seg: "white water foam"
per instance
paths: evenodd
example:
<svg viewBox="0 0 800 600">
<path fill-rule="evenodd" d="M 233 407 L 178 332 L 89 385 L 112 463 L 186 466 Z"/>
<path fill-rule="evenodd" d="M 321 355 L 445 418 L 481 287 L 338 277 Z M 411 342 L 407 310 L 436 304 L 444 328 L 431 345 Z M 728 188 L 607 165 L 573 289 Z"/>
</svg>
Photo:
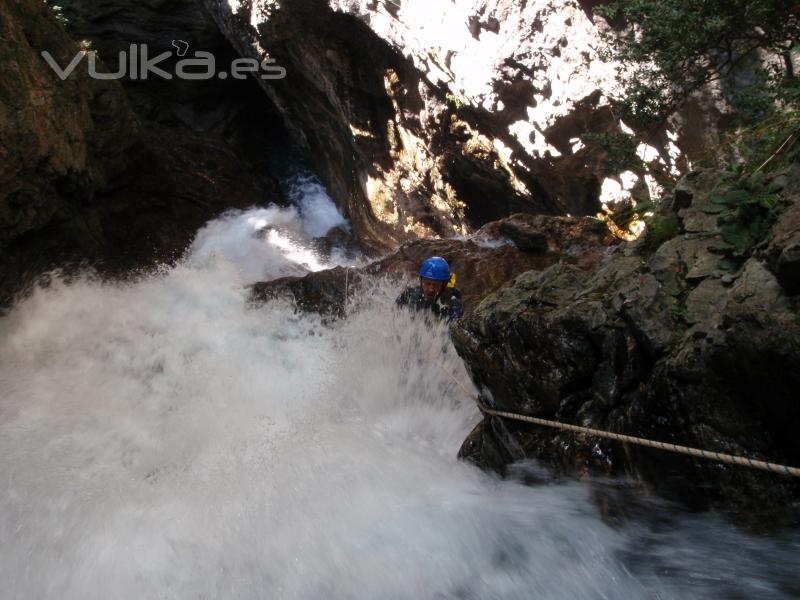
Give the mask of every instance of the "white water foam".
<svg viewBox="0 0 800 600">
<path fill-rule="evenodd" d="M 299 171 L 290 178 L 288 185 L 288 197 L 300 210 L 302 217 L 302 227 L 306 234 L 312 237 L 322 237 L 334 228 L 339 227 L 349 230 L 349 224 L 335 205 L 322 184 L 314 175 L 305 171 Z"/>
<path fill-rule="evenodd" d="M 322 237 L 335 227 L 348 229 L 349 225 L 317 179 L 302 171 L 291 178 L 288 186 L 290 198 L 295 206 L 285 207 L 272 206 L 244 211 L 233 210 L 212 221 L 200 230 L 189 252 L 188 263 L 191 267 L 204 268 L 217 260 L 237 266 L 242 279 L 247 282 L 265 281 L 285 276 L 296 276 L 336 266 L 352 265 L 354 261 L 346 258 L 342 252 L 335 249 L 330 256 L 321 257 L 314 247 L 313 238 Z"/>
<path fill-rule="evenodd" d="M 237 267 L 243 280 L 250 282 L 269 280 L 285 276 L 296 276 L 323 269 L 328 266 L 314 251 L 310 239 L 302 229 L 302 222 L 296 208 L 271 206 L 247 211 L 232 211 L 213 221 L 200 230 L 192 246 L 188 259 L 189 265 L 198 268 L 207 267 L 215 262 L 226 262 Z"/>
<path fill-rule="evenodd" d="M 539 599 L 792 598 L 799 541 L 749 538 L 708 517 L 661 531 L 642 525 L 615 531 L 600 520 L 584 486 L 576 484 L 529 487 L 486 474 L 454 458 L 459 445 L 479 416 L 474 406 L 437 366 L 437 361 L 469 386 L 464 366 L 454 353 L 445 330 L 393 309 L 394 289 L 378 285 L 356 314 L 330 326 L 279 303 L 257 308 L 249 305 L 245 284 L 264 275 L 276 276 L 299 262 L 253 236 L 253 220 L 266 219 L 274 226 L 296 225 L 297 214 L 281 209 L 262 209 L 226 216 L 203 229 L 184 265 L 125 286 L 81 280 L 67 286 L 58 280 L 17 305 L 0 323 L 0 590 L 2 598 L 112 599 L 167 598 L 535 598 Z"/>
</svg>

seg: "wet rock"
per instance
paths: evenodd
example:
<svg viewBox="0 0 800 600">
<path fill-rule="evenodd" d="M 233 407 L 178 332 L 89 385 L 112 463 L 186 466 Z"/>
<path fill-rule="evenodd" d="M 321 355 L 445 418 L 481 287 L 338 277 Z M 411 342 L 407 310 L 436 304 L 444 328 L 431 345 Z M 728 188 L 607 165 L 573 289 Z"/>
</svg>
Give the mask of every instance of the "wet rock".
<svg viewBox="0 0 800 600">
<path fill-rule="evenodd" d="M 524 252 L 542 253 L 548 251 L 548 241 L 546 235 L 529 227 L 515 219 L 508 219 L 500 228 L 500 233 L 512 241 L 518 248 Z"/>
<path fill-rule="evenodd" d="M 310 274 L 304 277 L 285 277 L 265 282 L 256 283 L 251 288 L 251 298 L 254 303 L 262 303 L 272 300 L 281 299 L 295 303 L 300 310 L 314 312 L 327 316 L 342 317 L 344 313 L 348 290 L 349 269 L 342 267 L 337 267 L 332 269 Z M 355 273 L 353 279 L 355 285 Z"/>
<path fill-rule="evenodd" d="M 346 256 L 354 258 L 357 252 L 358 245 L 350 229 L 342 226 L 331 228 L 323 237 L 314 238 L 314 248 L 321 258 L 329 261 L 334 252 L 340 252 Z"/>
<path fill-rule="evenodd" d="M 472 313 L 452 326 L 453 341 L 488 404 L 505 410 L 695 447 L 760 458 L 800 466 L 800 446 L 792 432 L 800 423 L 800 407 L 795 396 L 800 384 L 800 325 L 797 302 L 758 256 L 750 256 L 727 283 L 711 268 L 721 257 L 713 251 L 719 236 L 715 223 L 705 232 L 697 211 L 709 203 L 709 191 L 719 174 L 702 172 L 680 186 L 681 192 L 658 208 L 661 214 L 680 213 L 678 234 L 654 249 L 640 242 L 629 242 L 586 271 L 562 263 L 518 276 L 510 285 L 486 297 Z M 778 523 L 796 518 L 792 511 L 800 496 L 800 485 L 786 478 L 598 440 L 588 437 L 507 421 L 502 432 L 487 418 L 484 426 L 475 429 L 462 450 L 462 456 L 482 466 L 504 472 L 499 457 L 537 459 L 575 477 L 591 471 L 607 474 L 626 474 L 647 484 L 652 490 L 698 509 L 714 507 L 729 511 L 743 524 L 758 524 L 763 517 Z M 784 212 L 771 236 L 772 244 L 791 236 L 791 212 Z M 690 236 L 682 229 L 687 222 L 698 229 Z"/>
<path fill-rule="evenodd" d="M 772 233 L 766 253 L 767 261 L 781 286 L 790 294 L 800 294 L 800 165 L 795 164 L 789 173 L 782 176 L 782 196 L 789 205 L 787 209 L 781 213 Z"/>
<path fill-rule="evenodd" d="M 514 461 L 514 457 L 497 440 L 495 435 L 485 435 L 485 429 L 490 428 L 496 423 L 503 424 L 498 419 L 486 419 L 479 422 L 463 443 L 458 453 L 459 458 L 499 472 L 504 471 L 507 466 Z"/>
<path fill-rule="evenodd" d="M 294 298 L 299 308 L 336 316 L 344 314 L 345 295 L 350 299 L 377 278 L 387 277 L 396 280 L 417 283 L 419 265 L 427 258 L 435 255 L 445 257 L 457 277 L 457 286 L 461 292 L 467 314 L 471 312 L 486 295 L 507 285 L 518 276 L 528 277 L 558 262 L 572 266 L 577 274 L 599 262 L 617 241 L 603 225 L 603 234 L 591 219 L 537 216 L 527 225 L 531 228 L 537 223 L 550 251 L 543 253 L 523 252 L 513 245 L 486 242 L 486 235 L 490 238 L 501 229 L 505 221 L 490 224 L 471 240 L 418 240 L 404 245 L 394 253 L 381 260 L 361 268 L 339 268 L 312 273 L 302 277 L 289 277 L 253 285 L 253 300 L 259 302 L 278 297 Z M 570 237 L 570 232 L 577 236 L 589 231 L 584 237 Z"/>
</svg>

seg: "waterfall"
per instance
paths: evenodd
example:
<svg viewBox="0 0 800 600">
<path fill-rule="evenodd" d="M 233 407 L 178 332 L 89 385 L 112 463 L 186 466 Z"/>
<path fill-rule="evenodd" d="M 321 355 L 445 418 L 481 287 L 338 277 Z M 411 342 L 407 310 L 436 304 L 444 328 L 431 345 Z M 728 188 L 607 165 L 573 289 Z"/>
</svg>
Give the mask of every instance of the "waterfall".
<svg viewBox="0 0 800 600">
<path fill-rule="evenodd" d="M 67 284 L 57 278 L 19 303 L 0 323 L 0 592 L 3 598 L 413 598 L 638 599 L 647 598 L 790 598 L 800 593 L 796 577 L 800 536 L 751 537 L 712 515 L 689 516 L 655 502 L 656 517 L 612 527 L 602 519 L 586 485 L 575 482 L 528 486 L 513 477 L 504 480 L 456 460 L 458 446 L 480 417 L 471 401 L 439 368 L 438 362 L 469 386 L 469 377 L 449 341 L 447 330 L 394 309 L 395 286 L 378 281 L 347 319 L 329 324 L 280 302 L 254 308 L 248 301 L 248 282 L 303 273 L 346 261 L 343 257 L 321 258 L 313 252 L 313 238 L 345 223 L 316 180 L 298 178 L 294 208 L 263 207 L 226 214 L 204 226 L 180 265 L 125 283 L 104 283 L 87 276 Z"/>
</svg>

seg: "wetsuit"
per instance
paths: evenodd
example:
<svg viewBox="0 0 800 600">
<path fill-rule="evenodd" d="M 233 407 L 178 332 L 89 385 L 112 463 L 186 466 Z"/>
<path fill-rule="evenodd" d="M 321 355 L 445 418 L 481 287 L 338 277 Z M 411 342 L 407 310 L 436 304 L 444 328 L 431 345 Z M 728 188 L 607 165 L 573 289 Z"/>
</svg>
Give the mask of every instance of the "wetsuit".
<svg viewBox="0 0 800 600">
<path fill-rule="evenodd" d="M 440 318 L 445 318 L 449 322 L 457 319 L 462 316 L 464 311 L 461 299 L 461 293 L 455 288 L 446 287 L 434 300 L 430 300 L 425 297 L 420 286 L 412 286 L 405 289 L 397 299 L 395 303 L 399 306 L 406 306 L 417 311 L 424 310 L 430 311 L 434 315 Z"/>
</svg>

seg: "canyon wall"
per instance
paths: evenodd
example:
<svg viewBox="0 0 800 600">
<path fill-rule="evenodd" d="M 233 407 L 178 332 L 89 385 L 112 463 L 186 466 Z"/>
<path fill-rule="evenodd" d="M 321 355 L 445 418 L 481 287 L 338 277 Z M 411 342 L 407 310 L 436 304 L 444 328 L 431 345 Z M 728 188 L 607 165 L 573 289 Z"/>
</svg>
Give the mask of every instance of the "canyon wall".
<svg viewBox="0 0 800 600">
<path fill-rule="evenodd" d="M 397 242 L 420 236 L 459 234 L 515 212 L 586 215 L 600 211 L 604 204 L 627 198 L 647 199 L 687 167 L 687 158 L 699 157 L 716 138 L 718 125 L 724 118 L 724 103 L 709 91 L 700 103 L 694 101 L 665 128 L 628 137 L 633 131 L 615 115 L 611 98 L 617 92 L 613 64 L 600 61 L 597 53 L 606 22 L 593 14 L 593 2 L 538 0 L 522 2 L 509 0 L 303 0 L 203 0 L 224 33 L 243 56 L 273 60 L 287 71 L 284 80 L 260 82 L 300 144 L 306 147 L 324 180 L 363 238 L 379 242 Z M 615 140 L 627 144 L 625 156 L 616 156 Z"/>
</svg>

